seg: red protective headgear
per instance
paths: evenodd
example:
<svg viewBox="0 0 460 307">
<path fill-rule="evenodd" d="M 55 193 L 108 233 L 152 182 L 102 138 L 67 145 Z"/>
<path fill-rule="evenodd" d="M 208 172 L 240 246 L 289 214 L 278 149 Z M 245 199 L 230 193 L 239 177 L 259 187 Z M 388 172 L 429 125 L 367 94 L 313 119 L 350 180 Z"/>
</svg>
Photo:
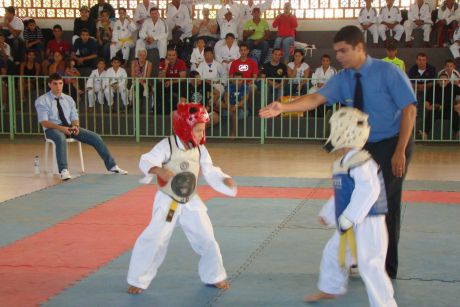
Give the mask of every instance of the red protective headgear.
<svg viewBox="0 0 460 307">
<path fill-rule="evenodd" d="M 198 123 L 205 123 L 209 122 L 209 115 L 207 111 L 202 104 L 198 103 L 181 103 L 177 105 L 177 110 L 173 112 L 173 128 L 174 132 L 183 142 L 188 143 L 192 143 L 194 147 L 195 147 L 206 142 L 206 136 L 204 132 L 203 137 L 199 143 L 195 142 L 192 135 L 192 130 L 194 126 Z"/>
</svg>

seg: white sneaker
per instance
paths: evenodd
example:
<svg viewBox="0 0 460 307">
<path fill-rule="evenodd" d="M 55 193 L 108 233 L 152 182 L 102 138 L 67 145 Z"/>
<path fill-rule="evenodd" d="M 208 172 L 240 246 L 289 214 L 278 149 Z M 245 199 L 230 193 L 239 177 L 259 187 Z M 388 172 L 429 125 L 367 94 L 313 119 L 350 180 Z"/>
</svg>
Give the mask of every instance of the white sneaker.
<svg viewBox="0 0 460 307">
<path fill-rule="evenodd" d="M 128 174 L 128 172 L 118 167 L 118 165 L 116 165 L 110 169 L 110 172 L 113 174 L 119 174 L 124 175 Z"/>
<path fill-rule="evenodd" d="M 67 169 L 63 169 L 60 174 L 61 180 L 65 181 L 70 179 L 72 178 L 68 170 Z"/>
</svg>

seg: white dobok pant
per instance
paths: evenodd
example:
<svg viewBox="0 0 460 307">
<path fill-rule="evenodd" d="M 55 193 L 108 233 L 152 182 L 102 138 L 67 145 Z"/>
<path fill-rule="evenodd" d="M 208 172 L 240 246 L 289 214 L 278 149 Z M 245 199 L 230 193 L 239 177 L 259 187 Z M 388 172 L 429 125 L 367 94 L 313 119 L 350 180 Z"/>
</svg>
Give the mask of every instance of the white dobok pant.
<svg viewBox="0 0 460 307">
<path fill-rule="evenodd" d="M 132 252 L 127 281 L 131 285 L 143 289 L 147 289 L 155 276 L 166 255 L 168 245 L 177 221 L 182 228 L 194 251 L 201 256 L 199 263 L 199 275 L 202 282 L 206 284 L 215 284 L 226 279 L 227 275 L 224 266 L 219 246 L 214 236 L 212 225 L 204 205 L 197 207 L 189 208 L 183 204 L 179 204 L 171 222 L 166 222 L 166 218 L 171 202 L 171 198 L 162 192 L 158 191 L 155 197 L 152 219 L 150 223 L 137 240 Z M 201 201 L 196 194 L 191 201 Z"/>
<path fill-rule="evenodd" d="M 404 28 L 402 25 L 398 24 L 397 24 L 391 29 L 385 25 L 384 24 L 380 24 L 378 27 L 378 31 L 380 36 L 383 41 L 385 41 L 387 40 L 386 33 L 387 30 L 390 30 L 394 32 L 394 39 L 398 41 L 400 41 L 401 38 L 403 33 L 404 33 Z"/>
<path fill-rule="evenodd" d="M 151 44 L 146 44 L 144 40 L 142 39 L 138 39 L 136 43 L 135 53 L 135 57 L 139 56 L 138 55 L 138 50 L 141 49 L 145 49 L 149 50 L 154 49 L 158 49 L 160 59 L 165 59 L 166 57 L 167 45 L 167 41 L 166 39 L 156 40 Z"/>
<path fill-rule="evenodd" d="M 95 84 L 93 88 L 87 90 L 89 91 L 87 92 L 88 98 L 88 103 L 89 107 L 94 107 L 96 99 L 100 105 L 104 104 L 104 92 L 101 85 Z"/>
<path fill-rule="evenodd" d="M 112 86 L 107 86 L 104 90 L 105 97 L 107 101 L 109 106 L 110 106 L 113 104 L 114 98 L 118 94 L 121 98 L 123 105 L 126 106 L 128 102 L 127 97 L 127 89 L 124 87 L 119 88 L 116 90 L 115 88 L 114 90 Z"/>
<path fill-rule="evenodd" d="M 384 215 L 368 217 L 361 223 L 354 227 L 355 237 L 356 237 L 358 269 L 366 288 L 371 307 L 390 307 L 397 306 L 394 296 L 392 284 L 385 270 L 385 261 L 388 243 L 388 235 Z M 319 290 L 326 293 L 337 295 L 345 294 L 347 290 L 349 268 L 351 265 L 351 252 L 347 249 L 346 262 L 346 268 L 344 271 L 339 265 L 339 259 L 338 255 L 340 238 L 340 233 L 336 230 L 331 239 L 329 240 L 324 249 L 320 267 L 320 273 L 318 285 Z"/>
<path fill-rule="evenodd" d="M 377 24 L 373 24 L 366 30 L 362 30 L 365 38 L 365 42 L 367 43 L 367 32 L 370 32 L 372 35 L 374 45 L 375 44 L 379 43 L 378 42 L 379 35 L 378 30 L 378 26 Z"/>
<path fill-rule="evenodd" d="M 414 38 L 412 37 L 412 33 L 414 29 L 423 29 L 423 38 L 424 42 L 430 42 L 431 24 L 424 24 L 420 26 L 417 26 L 414 22 L 407 20 L 404 23 L 404 28 L 405 32 L 406 42 L 412 41 Z"/>
</svg>

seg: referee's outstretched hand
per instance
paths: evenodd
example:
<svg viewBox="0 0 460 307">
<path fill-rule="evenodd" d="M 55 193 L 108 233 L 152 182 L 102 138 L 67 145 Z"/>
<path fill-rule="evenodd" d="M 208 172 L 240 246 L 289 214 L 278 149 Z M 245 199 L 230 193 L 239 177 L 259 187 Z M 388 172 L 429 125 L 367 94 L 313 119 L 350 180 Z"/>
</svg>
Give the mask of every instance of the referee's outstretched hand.
<svg viewBox="0 0 460 307">
<path fill-rule="evenodd" d="M 270 104 L 264 107 L 259 110 L 259 116 L 263 118 L 270 118 L 278 116 L 282 111 L 282 105 L 280 102 L 276 101 L 275 101 Z"/>
</svg>

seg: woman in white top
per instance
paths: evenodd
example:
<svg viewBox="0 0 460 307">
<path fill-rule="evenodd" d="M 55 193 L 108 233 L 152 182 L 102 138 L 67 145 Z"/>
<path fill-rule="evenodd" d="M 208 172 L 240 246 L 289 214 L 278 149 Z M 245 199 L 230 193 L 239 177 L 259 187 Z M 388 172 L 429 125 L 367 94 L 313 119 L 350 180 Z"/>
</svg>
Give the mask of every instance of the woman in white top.
<svg viewBox="0 0 460 307">
<path fill-rule="evenodd" d="M 285 93 L 290 93 L 290 96 L 298 96 L 307 94 L 308 89 L 308 85 L 307 85 L 311 70 L 308 64 L 304 62 L 305 54 L 303 50 L 298 49 L 294 51 L 294 61 L 289 63 L 288 64 L 288 77 L 292 79 L 295 78 L 294 80 L 290 80 L 289 88 L 285 89 Z"/>
<path fill-rule="evenodd" d="M 190 63 L 191 61 L 191 71 L 196 70 L 200 63 L 204 62 L 204 54 L 205 42 L 204 38 L 199 38 L 197 39 L 196 46 L 193 50 L 191 56 Z"/>
</svg>

